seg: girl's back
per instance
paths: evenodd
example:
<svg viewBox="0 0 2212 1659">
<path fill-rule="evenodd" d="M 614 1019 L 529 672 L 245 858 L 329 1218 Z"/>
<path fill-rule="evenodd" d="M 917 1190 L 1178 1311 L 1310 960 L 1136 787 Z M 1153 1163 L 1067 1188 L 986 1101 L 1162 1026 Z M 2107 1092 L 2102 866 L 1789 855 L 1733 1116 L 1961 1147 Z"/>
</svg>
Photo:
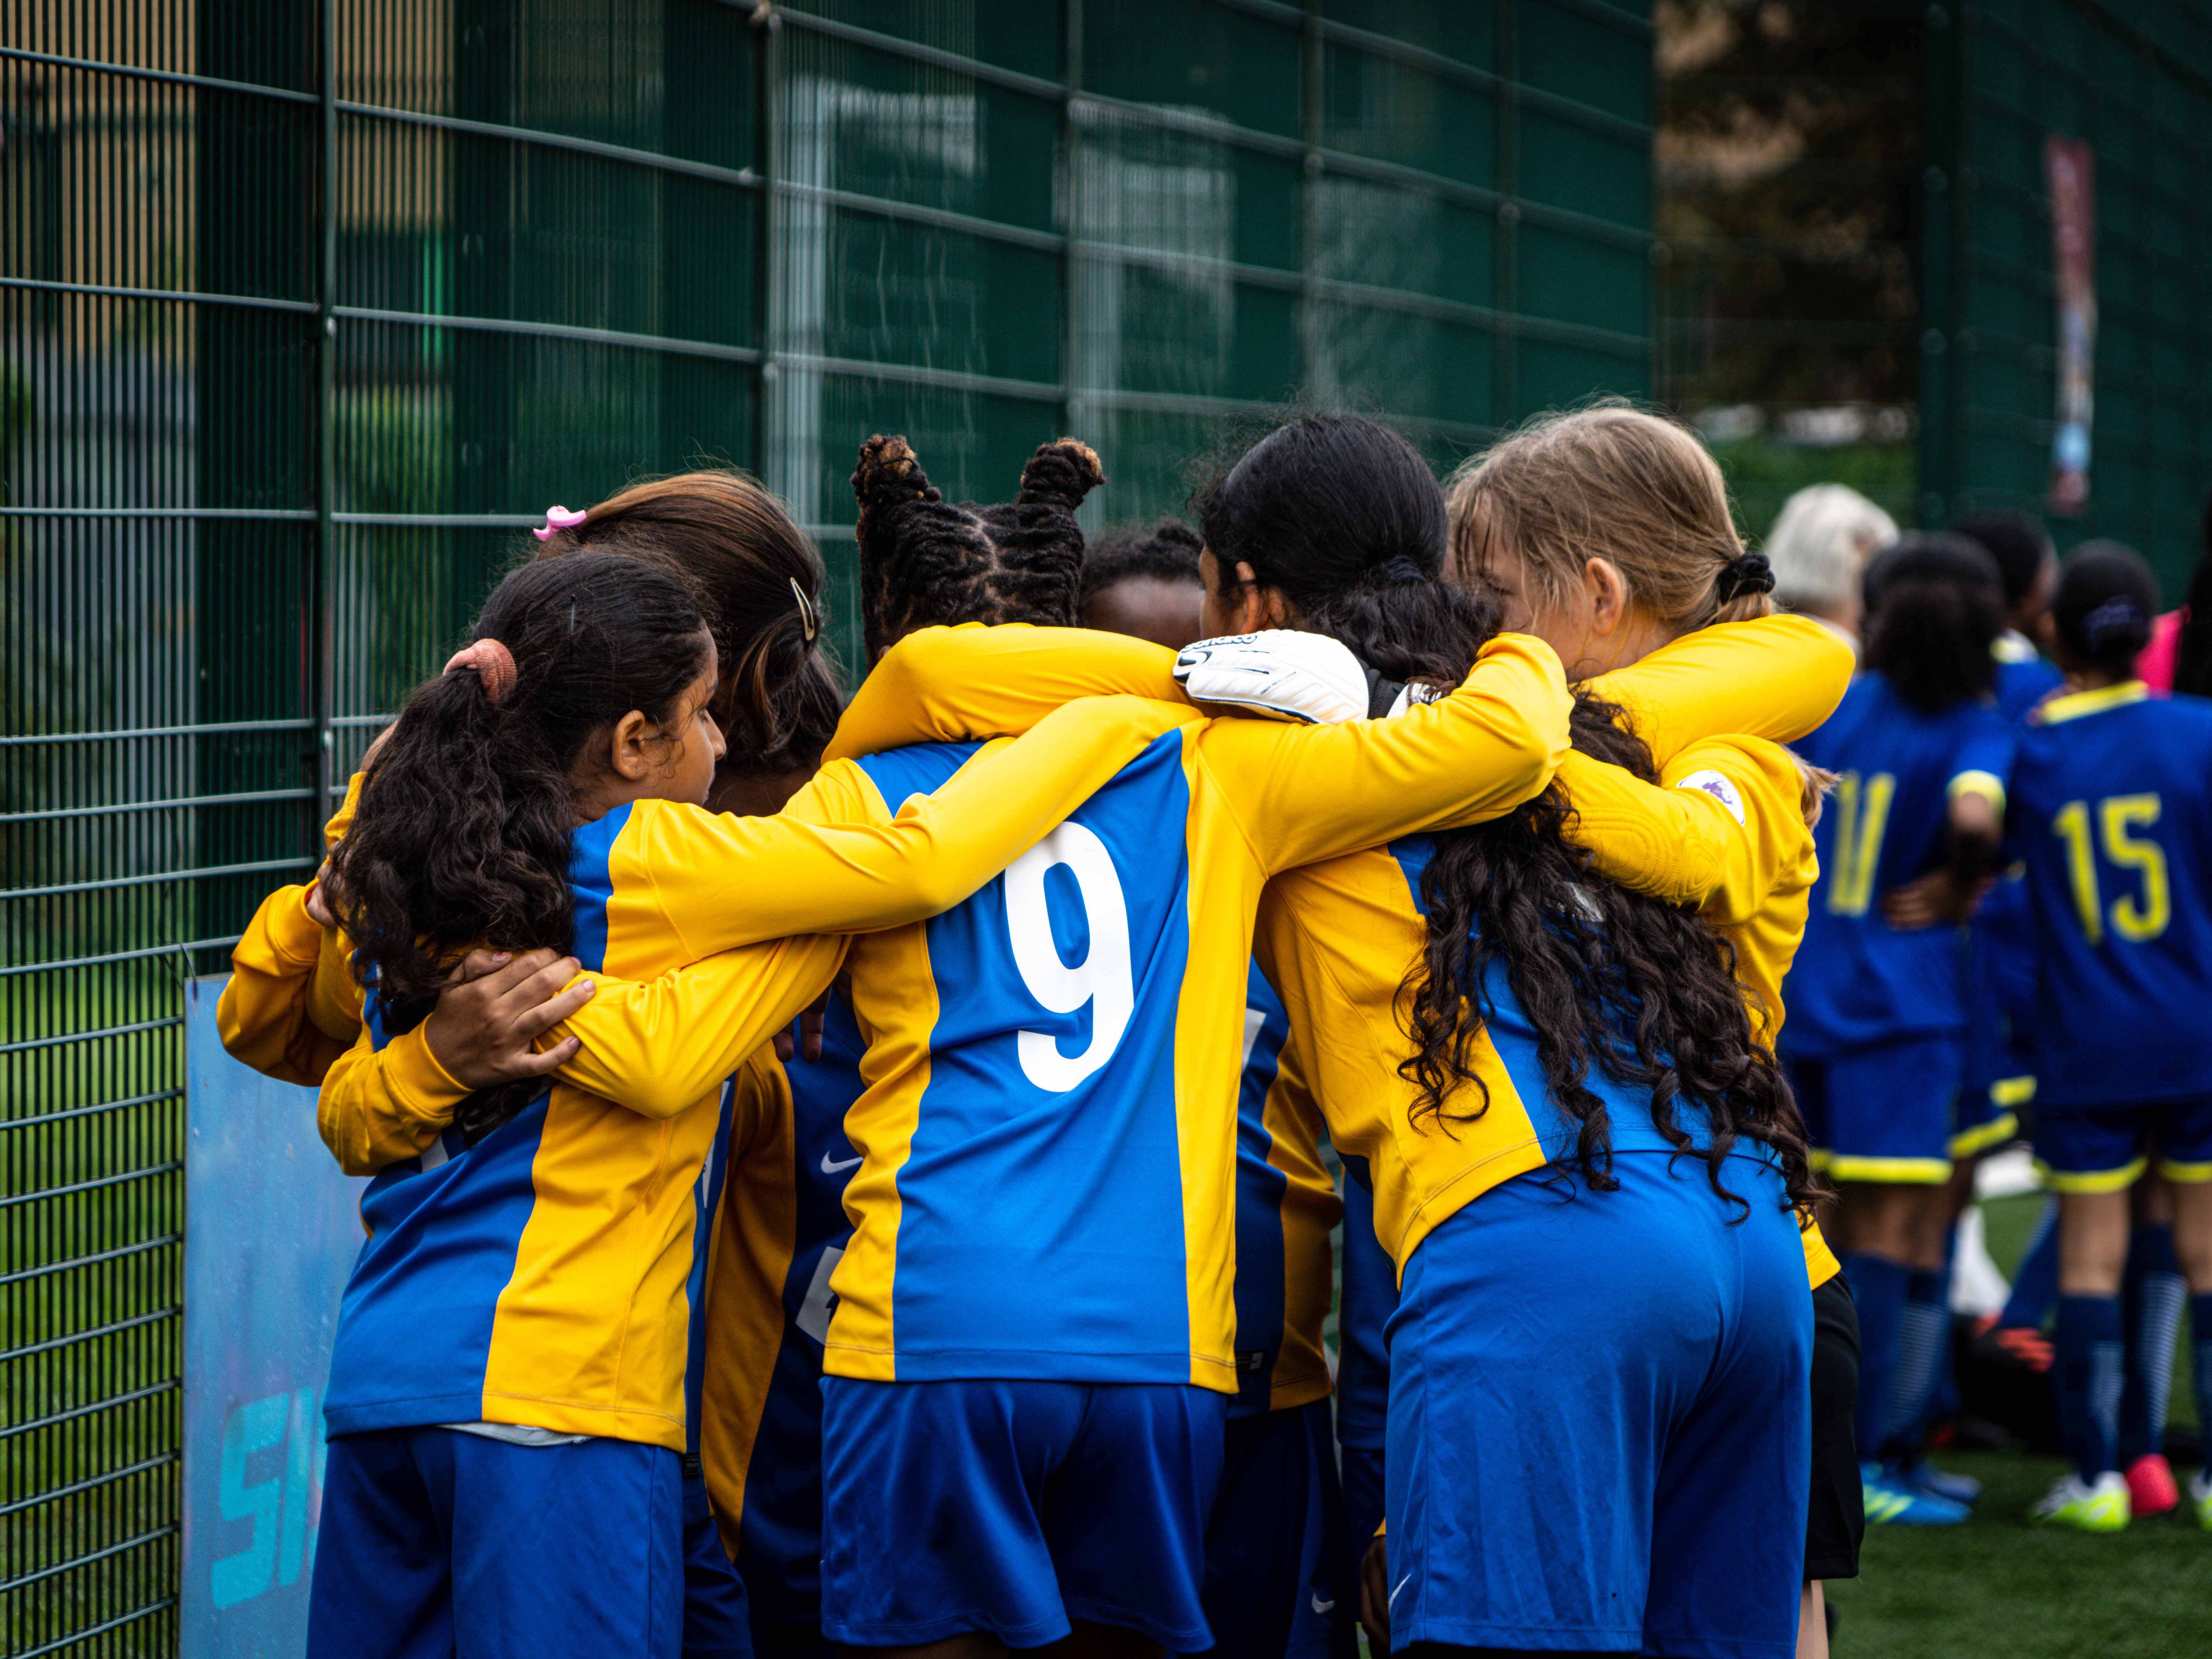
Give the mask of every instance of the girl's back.
<svg viewBox="0 0 2212 1659">
<path fill-rule="evenodd" d="M 2187 696 L 2155 700 L 2140 681 L 2052 699 L 2022 735 L 2013 793 L 2013 829 L 2036 916 L 2039 969 L 2035 1043 L 2039 1104 L 2136 1103 L 2212 1093 L 2212 1027 L 2203 1015 L 2212 1001 L 2212 702 Z"/>
<path fill-rule="evenodd" d="M 1958 940 L 1951 928 L 1893 929 L 1881 915 L 1882 895 L 1937 866 L 1945 854 L 1948 802 L 1962 789 L 1990 792 L 2002 800 L 2014 739 L 2000 714 L 1988 703 L 1970 698 L 1934 715 L 1912 707 L 1885 674 L 1870 671 L 1856 680 L 1835 716 L 1795 747 L 1808 763 L 1837 774 L 1836 789 L 1815 830 L 1821 876 L 1814 893 L 1806 938 L 1788 983 L 1790 1018 L 1784 1039 L 1790 1052 L 1813 1058 L 1906 1036 L 1956 1031 L 1963 1024 Z"/>
</svg>

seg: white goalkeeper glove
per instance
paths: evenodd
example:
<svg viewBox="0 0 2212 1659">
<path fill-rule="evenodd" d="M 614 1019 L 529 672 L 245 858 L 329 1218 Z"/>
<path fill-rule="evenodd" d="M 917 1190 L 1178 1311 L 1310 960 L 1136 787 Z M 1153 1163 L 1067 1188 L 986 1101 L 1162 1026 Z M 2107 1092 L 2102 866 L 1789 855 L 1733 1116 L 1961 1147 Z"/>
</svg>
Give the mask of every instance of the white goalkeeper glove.
<svg viewBox="0 0 2212 1659">
<path fill-rule="evenodd" d="M 1330 636 L 1296 630 L 1273 629 L 1200 641 L 1184 648 L 1177 656 L 1174 676 L 1194 701 L 1238 707 L 1273 719 L 1313 724 L 1328 724 L 1370 717 L 1371 690 L 1370 672 L 1347 647 Z"/>
</svg>

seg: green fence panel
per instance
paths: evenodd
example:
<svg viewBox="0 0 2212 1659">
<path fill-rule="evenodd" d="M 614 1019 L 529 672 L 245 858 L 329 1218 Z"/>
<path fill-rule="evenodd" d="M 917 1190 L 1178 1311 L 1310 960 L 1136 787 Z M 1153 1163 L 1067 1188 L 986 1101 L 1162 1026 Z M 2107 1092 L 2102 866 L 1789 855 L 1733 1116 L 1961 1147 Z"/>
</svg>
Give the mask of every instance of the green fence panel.
<svg viewBox="0 0 2212 1659">
<path fill-rule="evenodd" d="M 24 0 L 0 12 L 0 1649 L 8 1653 L 165 1653 L 176 1640 L 183 1133 L 179 981 L 217 969 L 262 893 L 314 868 L 319 822 L 366 743 L 418 677 L 434 669 L 547 505 L 586 506 L 639 475 L 726 461 L 763 476 L 819 538 L 830 565 L 834 643 L 857 663 L 849 467 L 869 432 L 906 431 L 949 494 L 1003 498 L 1035 444 L 1065 431 L 1095 442 L 1110 476 L 1088 520 L 1142 519 L 1182 505 L 1191 460 L 1299 398 L 1395 420 L 1442 465 L 1547 404 L 1650 386 L 1649 7 L 1593 0 L 835 0 L 791 7 L 681 0 Z"/>
<path fill-rule="evenodd" d="M 1965 512 L 1999 507 L 2044 514 L 2062 548 L 2095 536 L 2129 542 L 2151 560 L 2173 602 L 2203 545 L 2203 504 L 2212 483 L 2212 295 L 2203 281 L 2212 237 L 2202 192 L 2212 157 L 2212 7 L 2196 0 L 2135 5 L 2115 0 L 1997 0 L 1969 7 L 1930 9 L 1927 54 L 1931 161 L 1923 354 L 1922 521 L 1937 523 Z M 2050 135 L 2087 141 L 2094 153 L 2097 324 L 2090 495 L 2086 512 L 2063 516 L 2047 512 L 2057 393 L 2057 326 L 2044 143 Z"/>
</svg>

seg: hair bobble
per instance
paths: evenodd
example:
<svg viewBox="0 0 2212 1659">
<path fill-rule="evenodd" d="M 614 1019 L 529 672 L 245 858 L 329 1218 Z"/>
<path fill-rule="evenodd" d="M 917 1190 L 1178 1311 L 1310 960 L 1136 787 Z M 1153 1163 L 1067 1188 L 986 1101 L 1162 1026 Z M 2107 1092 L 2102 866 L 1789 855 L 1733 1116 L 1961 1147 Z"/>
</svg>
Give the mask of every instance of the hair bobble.
<svg viewBox="0 0 2212 1659">
<path fill-rule="evenodd" d="M 489 702 L 497 707 L 514 686 L 519 671 L 509 648 L 496 639 L 486 638 L 477 641 L 452 655 L 442 672 L 447 674 L 461 670 L 475 670 Z"/>
<path fill-rule="evenodd" d="M 2143 630 L 2150 617 L 2134 599 L 2124 596 L 2115 596 L 2092 610 L 2082 622 L 2083 637 L 2092 651 L 2100 650 L 2106 641 Z"/>
<path fill-rule="evenodd" d="M 1717 599 L 1723 605 L 1747 593 L 1769 593 L 1774 589 L 1775 580 L 1768 558 L 1763 553 L 1744 553 L 1723 567 L 1716 580 L 1715 591 Z"/>
<path fill-rule="evenodd" d="M 582 526 L 588 518 L 588 510 L 572 511 L 556 504 L 546 509 L 546 525 L 532 531 L 533 536 L 541 543 L 548 542 L 558 532 Z"/>
<path fill-rule="evenodd" d="M 1370 585 L 1376 586 L 1401 586 L 1428 583 L 1431 575 L 1407 555 L 1396 555 L 1371 568 L 1364 573 L 1364 580 Z"/>
<path fill-rule="evenodd" d="M 793 576 L 788 580 L 798 606 L 804 638 L 810 644 L 814 643 L 819 630 L 819 614 L 814 604 Z"/>
</svg>

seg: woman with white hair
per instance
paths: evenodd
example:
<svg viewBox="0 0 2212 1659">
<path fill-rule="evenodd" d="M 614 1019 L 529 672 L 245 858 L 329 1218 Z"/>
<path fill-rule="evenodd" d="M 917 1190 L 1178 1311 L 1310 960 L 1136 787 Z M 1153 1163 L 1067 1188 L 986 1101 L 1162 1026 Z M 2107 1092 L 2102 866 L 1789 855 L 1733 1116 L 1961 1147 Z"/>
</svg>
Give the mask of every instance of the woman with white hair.
<svg viewBox="0 0 2212 1659">
<path fill-rule="evenodd" d="M 1861 575 L 1871 555 L 1897 538 L 1898 528 L 1891 516 L 1860 493 L 1840 483 L 1823 483 L 1800 489 L 1788 498 L 1772 525 L 1764 548 L 1775 580 L 1774 599 L 1782 605 L 1826 624 L 1856 641 L 1862 617 Z"/>
</svg>

